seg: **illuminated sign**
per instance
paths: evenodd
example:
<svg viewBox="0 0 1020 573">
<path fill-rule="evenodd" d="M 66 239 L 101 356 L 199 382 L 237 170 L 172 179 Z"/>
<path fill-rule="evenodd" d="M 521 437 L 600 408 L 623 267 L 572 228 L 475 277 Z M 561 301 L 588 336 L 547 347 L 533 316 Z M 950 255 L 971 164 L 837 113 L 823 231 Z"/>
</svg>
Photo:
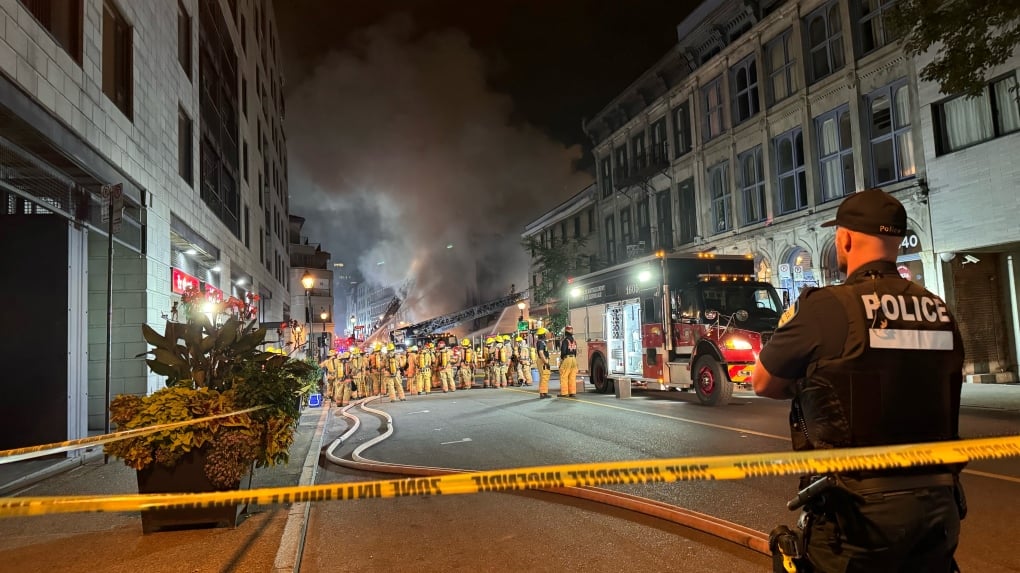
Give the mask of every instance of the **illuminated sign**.
<svg viewBox="0 0 1020 573">
<path fill-rule="evenodd" d="M 198 291 L 200 287 L 200 283 L 199 279 L 176 268 L 172 268 L 172 292 L 178 294 L 184 294 L 189 288 Z"/>
<path fill-rule="evenodd" d="M 222 302 L 224 298 L 224 292 L 208 283 L 204 283 L 204 291 L 206 294 L 207 301 L 208 300 L 215 303 Z"/>
</svg>

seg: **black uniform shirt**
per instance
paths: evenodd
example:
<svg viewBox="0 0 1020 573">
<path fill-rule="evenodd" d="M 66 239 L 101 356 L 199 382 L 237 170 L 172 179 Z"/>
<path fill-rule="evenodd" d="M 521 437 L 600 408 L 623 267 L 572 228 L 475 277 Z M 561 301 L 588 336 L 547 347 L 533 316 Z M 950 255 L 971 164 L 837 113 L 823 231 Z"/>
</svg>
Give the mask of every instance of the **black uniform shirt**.
<svg viewBox="0 0 1020 573">
<path fill-rule="evenodd" d="M 815 289 L 806 289 L 784 314 L 775 333 L 762 350 L 759 357 L 761 363 L 770 374 L 777 377 L 796 380 L 804 377 L 809 364 L 824 359 L 834 359 L 842 355 L 849 325 L 849 320 L 841 303 L 825 288 Z M 867 275 L 871 270 L 886 276 L 898 276 L 896 264 L 888 261 L 875 261 L 861 266 L 847 277 L 846 284 L 858 283 L 869 279 Z"/>
<path fill-rule="evenodd" d="M 569 356 L 576 356 L 577 353 L 576 348 L 576 343 L 572 335 L 572 334 L 564 337 L 561 342 L 560 348 L 561 358 Z"/>
<path fill-rule="evenodd" d="M 549 362 L 549 357 L 546 340 L 539 339 L 536 344 L 536 352 L 538 357 L 545 362 Z"/>
</svg>

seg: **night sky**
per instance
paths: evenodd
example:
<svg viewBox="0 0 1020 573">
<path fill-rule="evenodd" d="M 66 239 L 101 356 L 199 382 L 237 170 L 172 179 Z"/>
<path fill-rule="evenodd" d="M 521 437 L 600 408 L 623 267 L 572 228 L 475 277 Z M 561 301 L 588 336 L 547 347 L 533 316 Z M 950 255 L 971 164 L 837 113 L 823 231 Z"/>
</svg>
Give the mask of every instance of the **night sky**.
<svg viewBox="0 0 1020 573">
<path fill-rule="evenodd" d="M 696 3 L 659 0 L 634 2 L 567 0 L 493 0 L 478 2 L 443 0 L 353 2 L 279 0 L 277 6 L 284 63 L 291 213 L 306 218 L 305 235 L 331 253 L 333 260 L 358 269 L 366 282 L 395 288 L 417 321 L 505 294 L 511 284 L 528 284 L 529 258 L 520 244 L 524 225 L 591 184 L 589 144 L 581 129 L 582 118 L 594 115 L 676 43 L 675 27 Z M 336 284 L 338 316 L 346 316 L 342 284 Z"/>
</svg>

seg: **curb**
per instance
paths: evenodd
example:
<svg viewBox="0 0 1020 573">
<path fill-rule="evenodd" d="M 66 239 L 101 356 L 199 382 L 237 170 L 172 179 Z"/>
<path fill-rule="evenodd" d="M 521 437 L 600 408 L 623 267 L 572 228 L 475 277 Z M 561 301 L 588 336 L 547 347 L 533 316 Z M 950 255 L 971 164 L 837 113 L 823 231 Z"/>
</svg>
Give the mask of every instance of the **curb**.
<svg viewBox="0 0 1020 573">
<path fill-rule="evenodd" d="M 298 573 L 300 567 L 311 504 L 307 502 L 299 502 L 291 505 L 272 570 L 275 573 Z M 319 418 L 303 467 L 298 486 L 305 486 L 314 484 L 322 446 L 326 421 L 332 408 L 332 403 L 324 403 Z"/>
</svg>

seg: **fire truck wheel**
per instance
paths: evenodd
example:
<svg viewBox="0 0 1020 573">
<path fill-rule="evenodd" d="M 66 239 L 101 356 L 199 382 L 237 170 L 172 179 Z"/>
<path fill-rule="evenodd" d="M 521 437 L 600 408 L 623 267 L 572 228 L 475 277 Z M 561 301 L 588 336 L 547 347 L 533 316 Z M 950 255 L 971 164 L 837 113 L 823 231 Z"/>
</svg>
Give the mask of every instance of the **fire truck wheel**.
<svg viewBox="0 0 1020 573">
<path fill-rule="evenodd" d="M 712 356 L 703 356 L 695 363 L 693 384 L 698 397 L 703 404 L 713 406 L 728 404 L 732 396 L 733 384 L 728 378 L 718 362 Z"/>
<path fill-rule="evenodd" d="M 610 393 L 614 391 L 614 384 L 612 380 L 608 378 L 605 360 L 600 354 L 596 354 L 591 360 L 590 369 L 591 374 L 590 379 L 597 393 Z"/>
</svg>

